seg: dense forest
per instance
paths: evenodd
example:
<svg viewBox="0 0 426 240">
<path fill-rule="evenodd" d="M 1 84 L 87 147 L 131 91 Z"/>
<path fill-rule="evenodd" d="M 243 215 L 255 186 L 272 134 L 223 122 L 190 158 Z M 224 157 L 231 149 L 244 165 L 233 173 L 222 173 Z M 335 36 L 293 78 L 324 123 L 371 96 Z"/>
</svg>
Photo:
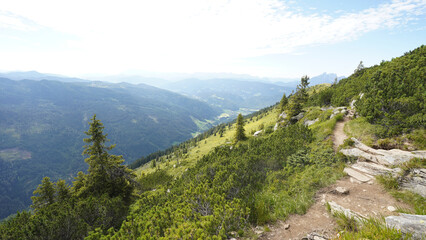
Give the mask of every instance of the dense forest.
<svg viewBox="0 0 426 240">
<path fill-rule="evenodd" d="M 402 56 L 369 68 L 364 68 L 361 64 L 350 77 L 328 87 L 309 89 L 309 80 L 307 76 L 302 77 L 296 92 L 288 96 L 284 95 L 279 103 L 251 116 L 241 117 L 234 123 L 222 124 L 193 139 L 172 148 L 141 158 L 133 165 L 134 171 L 124 166 L 122 157 L 108 153 L 113 148 L 107 145 L 102 123 L 94 116 L 91 121 L 84 152 L 89 168 L 87 174 L 80 172 L 71 186 L 67 186 L 61 179 L 55 183 L 45 178 L 34 193 L 32 211 L 24 211 L 0 224 L 0 235 L 2 239 L 223 239 L 235 237 L 251 238 L 251 227 L 286 218 L 292 213 L 304 214 L 314 201 L 315 192 L 342 177 L 344 165 L 349 159 L 334 152 L 330 136 L 337 122 L 343 119 L 343 113 L 334 115 L 332 110 L 320 106 L 338 106 L 355 104 L 359 119 L 364 119 L 373 126 L 378 137 L 390 137 L 407 133 L 424 128 L 426 92 L 424 88 L 426 67 L 426 47 L 422 46 Z M 243 137 L 237 137 L 250 125 L 255 130 L 262 130 L 261 136 L 253 137 L 251 132 Z M 208 154 L 200 155 L 202 147 L 213 146 L 218 138 L 222 144 L 209 148 Z M 193 165 L 187 165 L 191 154 L 196 156 Z M 309 127 L 305 125 L 304 120 L 318 120 Z M 276 129 L 265 119 L 273 119 Z M 183 166 L 185 170 L 181 172 L 174 170 Z"/>
</svg>

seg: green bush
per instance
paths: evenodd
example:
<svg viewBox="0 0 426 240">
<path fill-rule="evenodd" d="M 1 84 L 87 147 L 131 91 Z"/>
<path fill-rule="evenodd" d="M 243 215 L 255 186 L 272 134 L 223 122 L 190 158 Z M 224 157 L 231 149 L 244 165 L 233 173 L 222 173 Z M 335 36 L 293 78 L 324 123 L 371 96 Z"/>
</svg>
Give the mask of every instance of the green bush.
<svg viewBox="0 0 426 240">
<path fill-rule="evenodd" d="M 353 141 L 351 138 L 348 138 L 344 140 L 344 142 L 341 147 L 343 148 L 352 147 L 355 145 L 354 139 Z"/>
</svg>

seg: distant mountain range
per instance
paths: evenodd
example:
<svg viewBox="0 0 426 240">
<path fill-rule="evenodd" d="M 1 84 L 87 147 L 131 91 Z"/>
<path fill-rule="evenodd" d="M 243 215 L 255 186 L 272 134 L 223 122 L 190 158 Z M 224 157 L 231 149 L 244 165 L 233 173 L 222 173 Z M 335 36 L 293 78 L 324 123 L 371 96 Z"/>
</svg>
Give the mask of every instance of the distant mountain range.
<svg viewBox="0 0 426 240">
<path fill-rule="evenodd" d="M 194 133 L 210 127 L 220 113 L 218 109 L 214 108 L 203 102 L 171 92 L 142 84 L 134 85 L 126 83 L 116 84 L 101 82 L 85 82 L 75 83 L 44 80 L 39 81 L 27 80 L 16 81 L 0 77 L 0 207 L 0 219 L 29 205 L 32 192 L 45 175 L 53 179 L 62 178 L 69 180 L 79 171 L 87 168 L 82 155 L 84 133 L 88 128 L 88 121 L 95 114 L 105 125 L 111 144 L 117 144 L 113 154 L 123 155 L 128 163 L 140 157 L 183 141 L 192 137 Z"/>
<path fill-rule="evenodd" d="M 0 78 L 5 78 L 13 80 L 33 80 L 37 81 L 44 80 L 50 80 L 64 82 L 89 82 L 89 80 L 85 80 L 80 78 L 76 78 L 68 77 L 52 74 L 48 74 L 40 73 L 36 71 L 29 71 L 25 72 L 11 72 L 1 73 L 0 71 Z"/>
<path fill-rule="evenodd" d="M 301 79 L 285 78 L 261 78 L 253 76 L 241 74 L 223 73 L 195 73 L 191 74 L 165 73 L 146 73 L 137 71 L 128 75 L 96 76 L 91 76 L 91 80 L 98 80 L 116 83 L 126 82 L 127 83 L 138 84 L 142 83 L 171 91 L 191 97 L 202 101 L 223 112 L 222 121 L 233 118 L 239 113 L 248 114 L 267 106 L 272 105 L 281 99 L 283 93 L 289 94 L 295 90 Z M 87 80 L 76 78 L 72 78 L 51 74 L 44 74 L 33 71 L 29 72 L 20 72 L 0 73 L 1 76 L 16 80 L 28 79 L 39 80 L 45 79 L 66 82 L 87 82 Z M 345 77 L 339 77 L 333 73 L 324 73 L 310 79 L 311 86 L 323 83 L 333 83 L 335 79 L 339 80 Z M 148 74 L 146 75 L 136 75 L 138 74 Z"/>
<path fill-rule="evenodd" d="M 268 83 L 246 81 L 230 79 L 212 79 L 208 80 L 190 79 L 179 81 L 167 84 L 163 88 L 183 94 L 204 101 L 209 104 L 225 111 L 229 110 L 237 112 L 239 111 L 244 112 L 244 111 L 251 112 L 274 104 L 281 99 L 283 93 L 291 93 L 292 88 L 277 85 Z"/>
</svg>

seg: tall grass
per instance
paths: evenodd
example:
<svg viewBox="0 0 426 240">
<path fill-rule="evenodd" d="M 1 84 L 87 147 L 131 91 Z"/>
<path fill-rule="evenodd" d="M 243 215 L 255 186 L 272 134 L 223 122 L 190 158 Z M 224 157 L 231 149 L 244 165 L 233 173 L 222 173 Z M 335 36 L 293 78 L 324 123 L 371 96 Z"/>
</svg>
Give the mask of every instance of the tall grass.
<svg viewBox="0 0 426 240">
<path fill-rule="evenodd" d="M 354 137 L 361 141 L 367 145 L 372 146 L 377 139 L 376 133 L 380 127 L 380 126 L 370 124 L 367 120 L 367 119 L 363 117 L 360 117 L 346 123 L 344 129 L 345 133 L 350 137 Z"/>
<path fill-rule="evenodd" d="M 385 220 L 384 218 L 374 219 L 376 218 L 371 218 L 364 220 L 360 223 L 359 222 L 355 222 L 350 219 L 343 214 L 337 214 L 337 222 L 342 224 L 342 231 L 336 239 L 352 240 L 365 239 L 383 240 L 400 239 L 411 239 L 411 235 L 406 235 L 395 229 L 386 227 Z"/>
<path fill-rule="evenodd" d="M 287 174 L 283 170 L 279 172 L 270 173 L 267 178 L 267 184 L 264 189 L 256 198 L 254 206 L 256 210 L 258 222 L 257 224 L 262 224 L 279 219 L 285 220 L 290 214 L 304 214 L 314 202 L 314 198 L 316 191 L 320 188 L 331 184 L 343 176 L 342 168 L 340 164 L 332 166 L 326 166 L 314 165 L 306 167 L 303 171 L 299 172 L 293 173 L 287 178 Z"/>
</svg>

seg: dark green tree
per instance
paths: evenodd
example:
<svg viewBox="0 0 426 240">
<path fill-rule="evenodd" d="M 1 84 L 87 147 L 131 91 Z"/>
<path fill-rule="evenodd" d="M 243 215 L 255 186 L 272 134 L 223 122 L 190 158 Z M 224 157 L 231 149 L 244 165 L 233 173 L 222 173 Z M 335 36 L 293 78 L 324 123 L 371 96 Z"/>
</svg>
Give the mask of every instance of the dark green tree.
<svg viewBox="0 0 426 240">
<path fill-rule="evenodd" d="M 301 79 L 301 83 L 297 86 L 297 90 L 295 94 L 292 95 L 287 106 L 287 118 L 290 119 L 294 116 L 298 115 L 301 111 L 303 107 L 303 105 L 307 102 L 309 95 L 308 97 L 307 89 L 309 85 L 309 77 L 305 75 Z"/>
<path fill-rule="evenodd" d="M 108 143 L 107 134 L 103 134 L 104 127 L 100 120 L 96 119 L 96 113 L 91 120 L 89 130 L 85 132 L 88 137 L 83 140 L 88 144 L 84 146 L 83 154 L 88 156 L 84 161 L 89 164 L 88 174 L 79 173 L 74 184 L 74 193 L 79 197 L 94 196 L 98 196 L 106 194 L 110 197 L 115 197 L 120 196 L 126 201 L 130 200 L 131 195 L 134 188 L 134 179 L 135 175 L 132 171 L 122 164 L 124 161 L 122 156 L 113 155 L 108 153 L 108 151 L 113 149 L 115 145 L 106 146 L 107 141 Z"/>
<path fill-rule="evenodd" d="M 241 113 L 240 113 L 237 118 L 236 123 L 236 127 L 235 140 L 237 141 L 246 139 L 244 127 L 244 119 Z"/>
<path fill-rule="evenodd" d="M 288 98 L 287 98 L 285 93 L 284 92 L 282 99 L 280 101 L 279 108 L 279 112 L 282 113 L 285 109 L 286 105 L 287 107 L 288 102 Z"/>
<path fill-rule="evenodd" d="M 363 64 L 363 61 L 360 61 L 359 65 L 357 67 L 354 71 L 354 73 L 357 73 L 361 71 L 365 68 Z"/>
<path fill-rule="evenodd" d="M 301 78 L 301 82 L 297 87 L 296 97 L 298 97 L 302 104 L 306 102 L 308 98 L 307 87 L 308 89 L 309 83 L 309 77 L 305 75 Z"/>
<path fill-rule="evenodd" d="M 46 206 L 53 204 L 55 201 L 55 192 L 56 192 L 54 184 L 51 182 L 49 177 L 44 177 L 42 181 L 42 182 L 33 193 L 35 196 L 31 197 L 31 198 L 33 202 L 32 208 L 36 210 L 38 210 Z"/>
<path fill-rule="evenodd" d="M 71 196 L 70 191 L 70 187 L 66 184 L 65 180 L 60 180 L 56 183 L 55 188 L 56 192 L 56 196 L 55 197 L 57 202 L 64 202 L 68 200 L 69 200 L 70 196 Z"/>
</svg>

